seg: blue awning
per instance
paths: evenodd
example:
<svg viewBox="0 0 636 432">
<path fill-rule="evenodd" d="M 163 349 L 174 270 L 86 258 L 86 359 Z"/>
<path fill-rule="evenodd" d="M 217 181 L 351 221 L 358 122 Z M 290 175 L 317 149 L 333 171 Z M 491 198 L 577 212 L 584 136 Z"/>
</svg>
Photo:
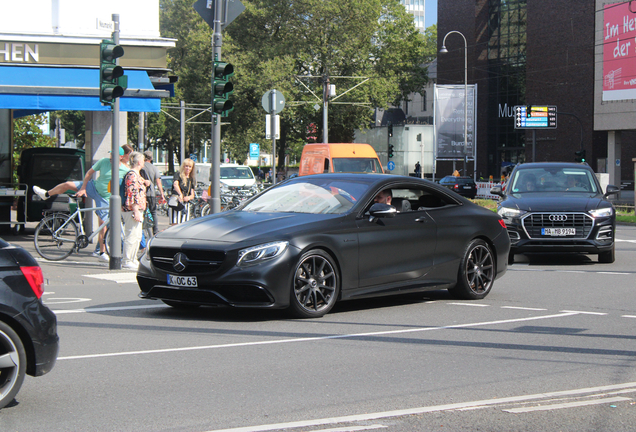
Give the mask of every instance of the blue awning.
<svg viewBox="0 0 636 432">
<path fill-rule="evenodd" d="M 0 67 L 0 109 L 24 110 L 24 113 L 31 113 L 61 110 L 98 111 L 109 111 L 111 107 L 102 105 L 99 99 L 99 69 L 25 66 L 4 66 Z M 120 110 L 136 112 L 160 112 L 160 98 L 169 96 L 169 92 L 165 90 L 155 90 L 148 76 L 147 72 L 138 70 L 125 70 L 125 74 L 128 78 L 128 87 L 120 101 Z"/>
</svg>

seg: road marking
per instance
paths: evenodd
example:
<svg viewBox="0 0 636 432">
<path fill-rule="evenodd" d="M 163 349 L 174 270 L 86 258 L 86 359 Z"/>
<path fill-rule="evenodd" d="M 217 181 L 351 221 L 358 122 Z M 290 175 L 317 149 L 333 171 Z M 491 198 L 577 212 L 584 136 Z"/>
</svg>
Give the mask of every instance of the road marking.
<svg viewBox="0 0 636 432">
<path fill-rule="evenodd" d="M 623 318 L 636 318 L 636 316 L 630 315 L 622 315 Z"/>
<path fill-rule="evenodd" d="M 464 306 L 477 307 L 487 307 L 491 306 L 486 304 L 472 303 L 462 303 L 452 302 L 454 303 L 449 303 L 447 304 L 454 305 Z"/>
<path fill-rule="evenodd" d="M 136 276 L 137 272 L 119 272 L 115 273 L 95 274 L 88 274 L 83 276 L 103 280 L 107 280 L 122 284 L 125 283 L 137 283 Z"/>
<path fill-rule="evenodd" d="M 44 300 L 43 299 L 43 303 L 48 306 L 50 305 L 57 304 L 70 303 L 74 303 L 90 301 L 92 299 L 84 298 L 48 298 Z"/>
<path fill-rule="evenodd" d="M 141 309 L 161 308 L 165 308 L 170 307 L 164 304 L 159 304 L 157 305 L 136 306 L 118 307 L 89 308 L 80 309 L 66 310 L 52 310 L 57 315 L 65 314 L 88 313 L 114 311 L 132 310 Z"/>
<path fill-rule="evenodd" d="M 633 275 L 635 272 L 618 272 L 596 271 L 570 270 L 554 269 L 540 269 L 518 268 L 514 268 L 509 266 L 508 271 L 533 272 L 547 272 L 564 273 L 587 274 L 597 274 L 620 275 Z M 526 267 L 530 265 L 527 263 L 520 263 L 519 265 L 520 267 L 524 266 Z M 516 266 L 518 264 L 513 264 Z"/>
<path fill-rule="evenodd" d="M 621 397 L 615 397 L 611 398 L 606 398 L 583 401 L 579 401 L 557 404 L 545 405 L 529 407 L 506 409 L 502 410 L 505 412 L 514 413 L 523 413 L 539 411 L 550 411 L 552 410 L 569 408 L 585 406 L 602 404 L 625 401 L 631 401 L 631 398 Z"/>
<path fill-rule="evenodd" d="M 603 316 L 607 315 L 607 313 L 593 312 L 579 311 L 563 310 L 559 312 L 568 313 L 580 314 L 591 315 Z"/>
<path fill-rule="evenodd" d="M 615 239 L 615 242 L 621 242 L 636 243 L 636 240 L 629 240 Z"/>
<path fill-rule="evenodd" d="M 438 330 L 468 328 L 492 325 L 505 324 L 529 321 L 558 318 L 577 315 L 576 311 L 557 314 L 501 320 L 434 327 L 426 327 L 363 333 L 300 338 L 284 339 L 224 344 L 218 345 L 196 346 L 163 349 L 121 352 L 82 355 L 63 357 L 58 357 L 57 361 L 64 360 L 72 360 L 137 355 L 166 353 L 190 351 L 231 348 L 292 343 L 320 341 L 324 340 L 337 339 L 365 338 L 369 337 L 413 333 Z"/>
<path fill-rule="evenodd" d="M 381 425 L 371 425 L 367 426 L 356 426 L 346 427 L 331 429 L 321 429 L 316 432 L 352 432 L 370 430 L 381 429 L 386 428 L 389 426 Z"/>
<path fill-rule="evenodd" d="M 630 382 L 621 384 L 552 392 L 529 395 L 490 399 L 478 401 L 432 406 L 390 411 L 327 418 L 274 424 L 212 430 L 206 432 L 259 432 L 270 431 L 280 429 L 289 429 L 312 426 L 319 426 L 332 424 L 356 422 L 398 417 L 435 412 L 466 409 L 471 407 L 500 405 L 508 403 L 516 403 L 549 398 L 565 396 L 570 396 L 609 390 L 622 389 L 629 387 L 636 387 L 636 382 Z"/>
<path fill-rule="evenodd" d="M 503 309 L 528 310 L 526 311 L 545 311 L 548 309 L 540 308 L 535 308 L 523 307 L 505 306 L 500 307 Z"/>
</svg>

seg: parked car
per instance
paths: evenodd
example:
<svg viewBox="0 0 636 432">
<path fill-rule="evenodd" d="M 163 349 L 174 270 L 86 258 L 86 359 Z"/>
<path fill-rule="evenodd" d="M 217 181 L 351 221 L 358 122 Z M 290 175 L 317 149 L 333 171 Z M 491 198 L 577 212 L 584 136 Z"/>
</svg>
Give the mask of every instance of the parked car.
<svg viewBox="0 0 636 432">
<path fill-rule="evenodd" d="M 477 186 L 473 179 L 469 177 L 446 176 L 442 178 L 439 182 L 439 184 L 465 197 L 472 199 L 476 198 L 477 192 Z"/>
<path fill-rule="evenodd" d="M 12 402 L 21 387 L 26 375 L 40 376 L 50 371 L 56 362 L 59 347 L 58 341 L 56 317 L 51 310 L 42 303 L 41 298 L 43 291 L 43 277 L 41 269 L 31 255 L 25 249 L 9 244 L 0 238 L 0 409 Z"/>
<path fill-rule="evenodd" d="M 162 187 L 166 196 L 168 196 L 171 194 L 173 182 L 174 182 L 174 176 L 167 176 L 163 175 L 165 176 L 161 176 Z"/>
<path fill-rule="evenodd" d="M 252 188 L 256 183 L 256 179 L 251 168 L 252 167 L 235 164 L 220 164 L 220 182 L 231 188 Z"/>
<path fill-rule="evenodd" d="M 600 263 L 612 263 L 615 259 L 615 212 L 612 204 L 607 197 L 620 191 L 616 186 L 609 185 L 604 193 L 592 169 L 586 164 L 559 162 L 548 162 L 544 163 L 528 163 L 517 165 L 511 174 L 504 193 L 499 186 L 492 189 L 490 193 L 502 196 L 498 206 L 498 213 L 504 218 L 511 241 L 510 263 L 514 262 L 514 255 L 535 252 L 571 252 L 597 254 Z"/>
<path fill-rule="evenodd" d="M 491 291 L 494 281 L 506 271 L 510 242 L 501 217 L 431 182 L 411 177 L 379 174 L 320 174 L 293 178 L 271 187 L 231 211 L 193 220 L 162 231 L 148 244 L 149 251 L 141 260 L 137 276 L 141 298 L 161 300 L 173 307 L 194 307 L 202 305 L 226 305 L 239 307 L 288 308 L 298 317 L 319 317 L 329 312 L 337 301 L 342 300 L 446 288 L 455 296 L 466 299 L 482 299 Z M 392 204 L 374 203 L 375 195 L 388 189 L 392 192 Z"/>
</svg>

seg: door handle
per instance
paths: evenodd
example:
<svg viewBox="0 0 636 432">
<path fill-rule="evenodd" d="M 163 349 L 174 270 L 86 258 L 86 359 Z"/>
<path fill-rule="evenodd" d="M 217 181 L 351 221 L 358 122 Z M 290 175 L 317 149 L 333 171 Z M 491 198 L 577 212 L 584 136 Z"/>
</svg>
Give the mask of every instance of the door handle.
<svg viewBox="0 0 636 432">
<path fill-rule="evenodd" d="M 428 219 L 424 217 L 420 217 L 415 220 L 415 221 L 420 223 L 424 223 L 428 222 Z"/>
</svg>

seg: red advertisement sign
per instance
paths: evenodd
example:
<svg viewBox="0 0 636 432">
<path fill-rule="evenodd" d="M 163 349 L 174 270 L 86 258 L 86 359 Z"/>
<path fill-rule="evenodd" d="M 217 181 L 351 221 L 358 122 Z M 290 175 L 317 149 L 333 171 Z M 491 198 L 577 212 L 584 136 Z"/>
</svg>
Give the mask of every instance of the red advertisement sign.
<svg viewBox="0 0 636 432">
<path fill-rule="evenodd" d="M 633 6 L 634 11 L 630 10 L 631 2 L 618 3 L 606 5 L 604 9 L 603 44 L 603 101 L 615 100 L 636 99 L 636 1 Z"/>
</svg>

